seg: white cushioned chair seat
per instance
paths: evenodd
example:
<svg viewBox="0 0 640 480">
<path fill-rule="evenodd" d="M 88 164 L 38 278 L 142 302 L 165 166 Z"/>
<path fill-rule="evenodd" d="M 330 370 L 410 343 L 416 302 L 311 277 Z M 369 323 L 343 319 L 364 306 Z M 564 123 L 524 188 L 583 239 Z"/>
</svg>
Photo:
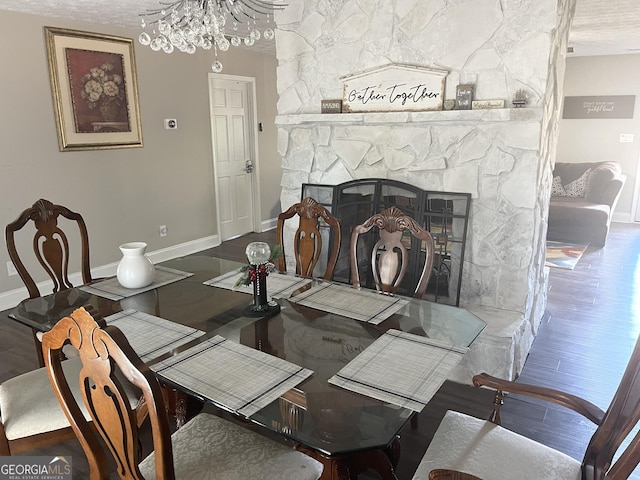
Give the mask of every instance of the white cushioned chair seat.
<svg viewBox="0 0 640 480">
<path fill-rule="evenodd" d="M 204 413 L 197 416 L 175 432 L 172 436 L 173 459 L 176 479 L 193 480 L 208 479 L 241 480 L 317 480 L 322 473 L 323 467 L 321 463 L 308 456 L 219 417 Z M 155 462 L 153 453 L 140 463 L 139 468 L 145 479 L 155 479 Z"/>
<path fill-rule="evenodd" d="M 3 423 L 7 440 L 13 440 L 69 427 L 69 423 L 61 407 L 50 383 L 46 368 L 40 368 L 7 380 L 0 385 L 0 417 Z M 91 420 L 80 393 L 78 379 L 82 364 L 79 357 L 75 357 L 62 362 L 64 372 L 71 389 L 86 418 Z M 138 393 L 128 382 L 124 382 L 133 408 L 138 404 Z"/>
<path fill-rule="evenodd" d="M 458 412 L 447 411 L 412 480 L 427 480 L 431 469 L 452 469 L 472 474 L 486 480 L 514 479 L 523 480 L 580 480 L 582 463 L 562 453 L 487 421 L 481 420 Z"/>
</svg>

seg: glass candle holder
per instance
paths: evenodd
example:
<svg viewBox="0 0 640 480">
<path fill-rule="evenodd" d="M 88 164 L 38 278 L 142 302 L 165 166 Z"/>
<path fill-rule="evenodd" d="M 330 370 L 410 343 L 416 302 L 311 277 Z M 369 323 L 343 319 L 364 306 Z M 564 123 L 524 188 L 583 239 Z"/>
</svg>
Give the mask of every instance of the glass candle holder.
<svg viewBox="0 0 640 480">
<path fill-rule="evenodd" d="M 268 262 L 271 254 L 271 250 L 268 244 L 264 242 L 252 242 L 247 245 L 245 252 L 248 260 L 251 265 L 258 265 L 263 264 Z"/>
</svg>

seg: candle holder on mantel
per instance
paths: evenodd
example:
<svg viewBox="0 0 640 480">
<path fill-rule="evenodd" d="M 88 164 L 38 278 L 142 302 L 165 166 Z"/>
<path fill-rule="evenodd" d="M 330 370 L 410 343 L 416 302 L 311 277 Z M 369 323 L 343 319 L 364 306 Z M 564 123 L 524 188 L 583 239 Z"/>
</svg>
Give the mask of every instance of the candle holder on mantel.
<svg viewBox="0 0 640 480">
<path fill-rule="evenodd" d="M 248 270 L 248 280 L 253 286 L 253 304 L 248 306 L 245 310 L 245 314 L 249 316 L 269 316 L 277 314 L 280 310 L 280 305 L 275 302 L 269 302 L 267 298 L 267 285 L 266 278 L 273 265 L 271 262 L 276 249 L 272 252 L 268 244 L 264 242 L 252 242 L 247 245 L 245 252 L 249 263 Z"/>
</svg>

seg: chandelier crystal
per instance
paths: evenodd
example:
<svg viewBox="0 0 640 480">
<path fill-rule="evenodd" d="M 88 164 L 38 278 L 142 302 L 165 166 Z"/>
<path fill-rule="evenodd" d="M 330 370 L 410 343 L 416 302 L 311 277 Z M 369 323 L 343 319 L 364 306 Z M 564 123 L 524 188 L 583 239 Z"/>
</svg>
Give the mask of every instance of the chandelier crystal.
<svg viewBox="0 0 640 480">
<path fill-rule="evenodd" d="M 215 49 L 215 60 L 212 65 L 212 70 L 217 73 L 221 72 L 223 67 L 217 56 L 218 50 L 227 51 L 231 44 L 235 47 L 242 45 L 250 47 L 262 38 L 272 41 L 275 35 L 270 23 L 274 11 L 282 9 L 288 5 L 268 0 L 179 0 L 174 2 L 161 3 L 158 8 L 141 14 L 143 31 L 139 36 L 139 42 L 155 51 L 170 53 L 177 49 L 183 52 L 194 54 L 199 47 L 205 50 Z M 266 27 L 261 33 L 258 26 L 258 18 Z M 151 34 L 146 31 L 148 25 L 152 30 Z"/>
</svg>

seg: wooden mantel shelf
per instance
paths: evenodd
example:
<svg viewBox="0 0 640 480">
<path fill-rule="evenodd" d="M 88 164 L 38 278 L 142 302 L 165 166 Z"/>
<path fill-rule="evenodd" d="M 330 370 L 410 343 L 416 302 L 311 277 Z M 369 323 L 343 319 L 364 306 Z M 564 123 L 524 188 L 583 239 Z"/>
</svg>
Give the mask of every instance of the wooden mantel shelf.
<svg viewBox="0 0 640 480">
<path fill-rule="evenodd" d="M 276 116 L 275 124 L 280 126 L 310 124 L 341 124 L 345 125 L 415 123 L 454 123 L 458 124 L 484 122 L 539 122 L 543 117 L 543 108 L 506 108 L 504 109 L 469 110 L 434 111 L 414 112 L 375 112 L 331 114 L 309 113 L 280 115 Z"/>
</svg>

